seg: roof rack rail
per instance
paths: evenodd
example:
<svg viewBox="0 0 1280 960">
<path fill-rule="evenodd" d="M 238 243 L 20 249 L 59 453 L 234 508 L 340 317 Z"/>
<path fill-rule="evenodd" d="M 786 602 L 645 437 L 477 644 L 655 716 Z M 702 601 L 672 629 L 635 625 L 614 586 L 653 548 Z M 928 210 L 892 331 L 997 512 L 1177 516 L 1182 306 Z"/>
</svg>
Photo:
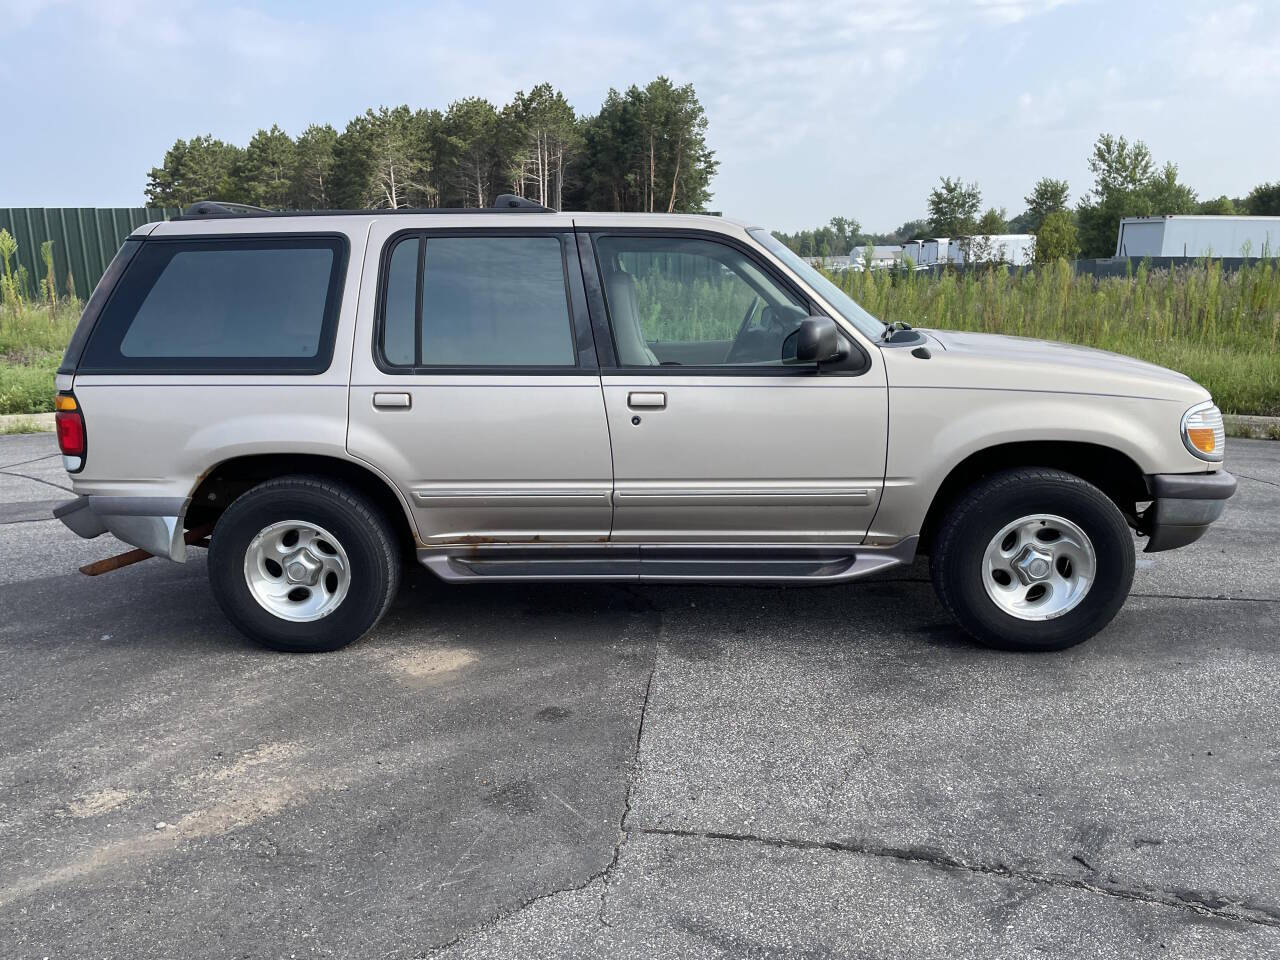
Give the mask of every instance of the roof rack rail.
<svg viewBox="0 0 1280 960">
<path fill-rule="evenodd" d="M 528 210 L 538 212 L 555 212 L 554 210 L 528 198 L 521 197 L 513 194 L 501 194 L 496 197 L 494 207 L 500 209 L 509 209 Z"/>
<path fill-rule="evenodd" d="M 202 200 L 192 204 L 183 210 L 182 216 L 187 217 L 269 214 L 275 212 L 264 208 L 246 204 L 213 200 Z"/>
<path fill-rule="evenodd" d="M 245 204 L 217 201 L 201 201 L 185 208 L 180 215 L 171 219 L 179 221 L 210 219 L 286 217 L 415 215 L 502 214 L 554 213 L 558 212 L 531 200 L 513 195 L 500 195 L 493 207 L 449 208 L 392 208 L 324 210 L 270 210 Z"/>
</svg>

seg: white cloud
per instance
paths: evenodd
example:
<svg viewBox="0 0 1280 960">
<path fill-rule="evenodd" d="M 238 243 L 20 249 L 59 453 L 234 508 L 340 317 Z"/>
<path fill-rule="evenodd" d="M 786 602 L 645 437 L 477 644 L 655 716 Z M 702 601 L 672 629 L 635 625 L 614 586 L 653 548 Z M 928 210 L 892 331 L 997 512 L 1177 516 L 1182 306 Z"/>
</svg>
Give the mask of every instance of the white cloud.
<svg viewBox="0 0 1280 960">
<path fill-rule="evenodd" d="M 1195 0 L 1169 0 L 1156 15 L 1135 5 L 1063 0 L 618 0 L 608 4 L 545 0 L 536 15 L 517 0 L 436 0 L 427 6 L 312 0 L 306 4 L 213 3 L 208 0 L 0 0 L 0 76 L 11 86 L 41 76 L 40 97 L 10 98 L 9 125 L 26 131 L 24 149 L 0 157 L 7 202 L 136 203 L 145 174 L 176 137 L 208 132 L 238 142 L 275 121 L 295 134 L 311 122 L 344 123 L 370 105 L 441 107 L 462 96 L 481 95 L 501 105 L 517 90 L 550 80 L 584 113 L 596 110 L 608 88 L 646 82 L 659 73 L 695 85 L 710 117 L 710 141 L 722 161 L 713 206 L 786 229 L 811 224 L 839 210 L 880 228 L 920 214 L 927 191 L 941 173 L 979 180 L 987 202 L 1016 208 L 1037 175 L 1068 176 L 1077 195 L 1088 185 L 1085 161 L 1092 140 L 1104 129 L 1147 140 L 1160 159 L 1174 159 L 1204 194 L 1245 191 L 1280 149 L 1280 133 L 1263 120 L 1280 83 L 1280 2 L 1219 8 Z M 1199 134 L 1206 124 L 1230 129 L 1239 148 L 1225 164 L 1219 140 Z"/>
<path fill-rule="evenodd" d="M 1062 6 L 1077 2 L 1077 0 L 972 0 L 979 14 L 991 22 L 1011 24 Z"/>
<path fill-rule="evenodd" d="M 1189 29 L 1182 33 L 1176 46 L 1191 80 L 1209 85 L 1230 95 L 1259 96 L 1274 105 L 1280 73 L 1280 13 L 1273 3 L 1264 10 L 1251 3 L 1242 3 L 1230 7 L 1192 16 Z"/>
</svg>

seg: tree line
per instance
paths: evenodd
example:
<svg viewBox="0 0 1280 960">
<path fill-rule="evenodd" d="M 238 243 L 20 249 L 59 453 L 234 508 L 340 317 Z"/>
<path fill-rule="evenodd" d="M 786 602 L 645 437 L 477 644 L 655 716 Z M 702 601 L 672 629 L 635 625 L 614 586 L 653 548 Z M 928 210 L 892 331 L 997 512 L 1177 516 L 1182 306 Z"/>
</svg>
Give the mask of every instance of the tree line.
<svg viewBox="0 0 1280 960">
<path fill-rule="evenodd" d="M 943 175 L 927 197 L 927 218 L 908 221 L 894 233 L 877 235 L 861 233 L 856 221 L 846 217 L 834 217 L 827 226 L 778 236 L 803 256 L 845 255 L 853 245 L 864 243 L 900 243 L 906 240 L 1016 233 L 1036 234 L 1036 261 L 1083 256 L 1089 258 L 1113 256 L 1120 222 L 1125 217 L 1185 214 L 1280 216 L 1280 182 L 1260 184 L 1244 197 L 1199 199 L 1196 191 L 1180 180 L 1177 165 L 1169 161 L 1159 166 L 1145 142 L 1103 133 L 1094 143 L 1088 163 L 1094 182 L 1073 207 L 1070 202 L 1069 182 L 1042 176 L 1024 199 L 1025 210 L 1011 219 L 1005 208 L 984 207 L 978 183 Z"/>
<path fill-rule="evenodd" d="M 315 124 L 294 138 L 277 125 L 256 132 L 243 148 L 206 135 L 177 140 L 149 175 L 145 191 L 149 204 L 180 207 L 208 198 L 278 209 L 337 209 L 427 207 L 488 207 L 504 192 L 528 198 L 555 209 L 703 212 L 710 197 L 710 182 L 719 164 L 706 144 L 707 118 L 691 84 L 677 85 L 662 75 L 643 87 L 632 85 L 623 93 L 611 88 L 597 113 L 579 116 L 560 91 L 547 82 L 517 94 L 501 108 L 478 96 L 455 101 L 443 110 L 380 106 L 352 119 L 341 132 L 327 124 Z"/>
</svg>

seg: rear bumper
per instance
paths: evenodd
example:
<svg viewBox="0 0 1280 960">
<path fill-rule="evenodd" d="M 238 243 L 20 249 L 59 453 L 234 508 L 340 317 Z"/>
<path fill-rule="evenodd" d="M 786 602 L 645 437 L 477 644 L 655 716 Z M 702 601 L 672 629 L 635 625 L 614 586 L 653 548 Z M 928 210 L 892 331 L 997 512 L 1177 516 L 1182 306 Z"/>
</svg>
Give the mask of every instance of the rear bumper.
<svg viewBox="0 0 1280 960">
<path fill-rule="evenodd" d="M 152 554 L 178 562 L 185 562 L 186 546 L 184 541 L 182 520 L 188 502 L 181 498 L 115 497 L 93 495 L 80 497 L 54 508 L 53 515 L 77 535 L 87 539 L 109 532 L 124 542 L 145 550 Z"/>
<path fill-rule="evenodd" d="M 1237 490 L 1237 480 L 1224 470 L 1210 473 L 1186 474 L 1160 474 L 1147 477 L 1148 488 L 1152 498 L 1151 506 L 1139 517 L 1138 530 L 1150 537 L 1144 552 L 1157 552 L 1177 548 L 1198 540 L 1221 515 L 1226 502 Z"/>
</svg>

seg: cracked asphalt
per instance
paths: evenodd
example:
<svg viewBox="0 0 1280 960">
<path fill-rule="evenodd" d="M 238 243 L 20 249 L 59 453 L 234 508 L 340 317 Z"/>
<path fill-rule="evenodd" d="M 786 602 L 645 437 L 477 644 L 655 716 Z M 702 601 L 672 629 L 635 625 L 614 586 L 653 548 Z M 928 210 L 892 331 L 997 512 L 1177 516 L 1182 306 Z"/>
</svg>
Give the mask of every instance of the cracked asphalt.
<svg viewBox="0 0 1280 960">
<path fill-rule="evenodd" d="M 1189 549 L 1141 558 L 1133 597 L 1110 628 L 1086 645 L 1061 654 L 1017 656 L 978 649 L 952 627 L 932 596 L 923 565 L 850 586 L 806 589 L 587 585 L 446 586 L 415 570 L 390 615 L 370 638 L 339 653 L 298 658 L 250 648 L 222 619 L 207 590 L 202 557 L 184 566 L 151 561 L 93 580 L 74 568 L 123 549 L 107 538 L 83 542 L 46 517 L 67 486 L 49 436 L 0 438 L 0 958 L 304 957 L 1280 957 L 1280 443 L 1231 440 L 1227 458 L 1241 489 L 1212 533 Z"/>
</svg>

